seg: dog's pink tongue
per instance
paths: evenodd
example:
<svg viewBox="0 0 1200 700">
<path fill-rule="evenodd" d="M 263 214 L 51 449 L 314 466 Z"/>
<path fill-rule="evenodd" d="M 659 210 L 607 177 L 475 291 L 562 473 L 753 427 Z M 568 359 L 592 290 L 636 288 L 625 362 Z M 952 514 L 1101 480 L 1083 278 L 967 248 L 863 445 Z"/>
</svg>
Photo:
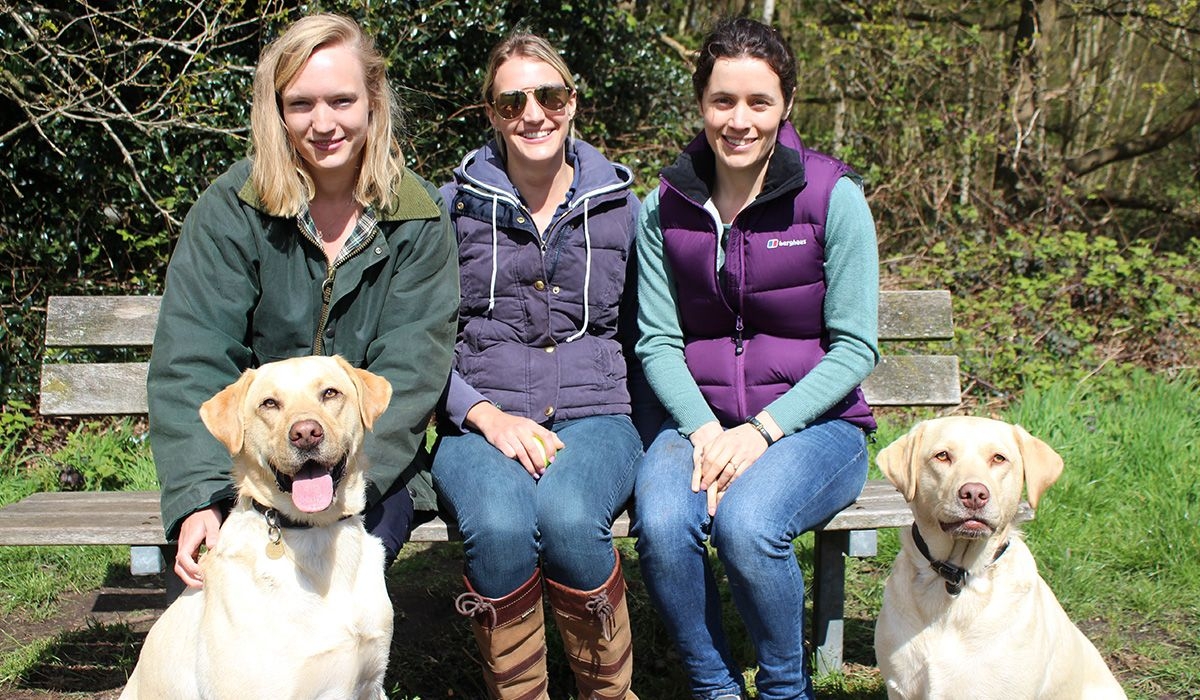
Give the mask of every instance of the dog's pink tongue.
<svg viewBox="0 0 1200 700">
<path fill-rule="evenodd" d="M 333 500 L 333 482 L 332 477 L 328 470 L 312 464 L 304 466 L 293 478 L 292 499 L 295 506 L 302 511 L 312 513 L 323 511 L 331 505 Z"/>
</svg>

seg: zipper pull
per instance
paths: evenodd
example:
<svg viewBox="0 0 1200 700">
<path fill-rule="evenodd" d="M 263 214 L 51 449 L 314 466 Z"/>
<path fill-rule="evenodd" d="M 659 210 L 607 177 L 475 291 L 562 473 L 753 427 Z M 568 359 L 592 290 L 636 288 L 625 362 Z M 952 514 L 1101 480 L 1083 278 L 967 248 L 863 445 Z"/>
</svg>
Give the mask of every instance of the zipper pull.
<svg viewBox="0 0 1200 700">
<path fill-rule="evenodd" d="M 735 355 L 739 356 L 744 352 L 743 341 L 743 334 L 744 326 L 742 317 L 739 314 L 736 318 L 736 334 L 734 338 L 735 346 Z"/>
<path fill-rule="evenodd" d="M 322 284 L 322 299 L 324 304 L 328 304 L 330 302 L 334 285 L 334 281 L 336 274 L 336 268 L 331 265 L 328 269 L 326 277 Z"/>
<path fill-rule="evenodd" d="M 327 270 L 327 275 L 321 285 L 322 297 L 322 307 L 313 345 L 313 355 L 324 355 L 324 336 L 329 316 L 329 310 L 336 274 L 336 266 L 330 265 Z"/>
</svg>

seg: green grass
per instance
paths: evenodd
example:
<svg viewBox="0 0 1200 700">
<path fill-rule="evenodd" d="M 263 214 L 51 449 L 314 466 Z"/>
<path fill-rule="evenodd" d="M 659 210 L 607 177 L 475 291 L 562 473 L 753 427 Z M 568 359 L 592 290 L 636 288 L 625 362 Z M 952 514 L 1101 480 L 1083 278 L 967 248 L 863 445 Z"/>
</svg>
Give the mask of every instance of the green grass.
<svg viewBox="0 0 1200 700">
<path fill-rule="evenodd" d="M 10 417 L 0 420 L 0 437 L 8 444 L 0 476 L 0 505 L 14 502 L 34 492 L 59 490 L 62 470 L 69 466 L 77 469 L 83 490 L 154 490 L 157 484 L 153 463 L 145 437 L 144 422 L 129 419 L 81 422 L 62 439 L 53 451 L 36 451 L 30 444 L 47 438 L 49 430 L 43 429 L 31 440 L 21 441 L 12 428 L 21 424 Z M 98 588 L 115 560 L 128 562 L 128 550 L 118 547 L 77 547 L 0 547 L 0 614 L 18 612 L 31 619 L 43 619 L 55 613 L 55 600 L 62 591 L 75 592 Z M 25 423 L 25 430 L 40 430 L 31 423 Z"/>
<path fill-rule="evenodd" d="M 1114 668 L 1132 699 L 1200 698 L 1200 413 L 1200 384 L 1194 374 L 1172 380 L 1135 371 L 1119 376 L 1029 390 L 999 417 L 1021 424 L 1054 447 L 1065 459 L 1064 475 L 1043 497 L 1036 519 L 1024 527 L 1041 572 L 1068 612 Z M 453 612 L 453 599 L 462 590 L 460 545 L 410 546 L 387 578 L 396 606 L 396 626 L 388 682 L 392 697 L 401 700 L 481 697 L 473 638 L 465 622 Z M 94 589 L 129 562 L 122 548 L 0 548 L 0 629 L 9 618 L 42 619 L 52 615 L 62 592 Z M 871 643 L 885 579 L 899 545 L 896 531 L 880 531 L 878 557 L 848 561 L 846 649 L 847 674 L 817 679 L 820 697 L 847 700 L 885 698 Z M 58 466 L 78 457 L 102 455 L 108 477 L 144 489 L 148 456 L 135 424 L 92 426 L 79 430 L 55 455 L 18 455 L 20 463 L 5 463 L 0 483 L 0 502 L 11 501 L 39 484 L 56 483 Z M 109 679 L 132 667 L 130 647 L 140 641 L 125 625 L 91 625 L 9 648 L 0 633 L 0 688 L 50 689 L 40 681 L 82 649 L 112 649 L 109 664 L 98 676 Z M 649 605 L 631 541 L 622 540 L 635 636 L 635 690 L 646 700 L 686 698 L 686 680 L 660 622 Z M 748 681 L 753 680 L 753 652 L 727 600 L 727 628 Z M 907 430 L 915 416 L 885 412 L 873 453 Z M 551 685 L 563 693 L 572 683 L 550 623 Z M 810 581 L 812 535 L 796 542 Z M 88 485 L 104 483 L 102 478 L 89 476 Z"/>
</svg>

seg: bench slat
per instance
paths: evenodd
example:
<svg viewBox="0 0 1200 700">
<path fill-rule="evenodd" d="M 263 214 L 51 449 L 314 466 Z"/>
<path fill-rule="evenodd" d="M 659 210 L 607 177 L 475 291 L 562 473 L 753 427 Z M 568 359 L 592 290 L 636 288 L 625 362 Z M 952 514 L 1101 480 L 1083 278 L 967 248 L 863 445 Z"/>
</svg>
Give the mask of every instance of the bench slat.
<svg viewBox="0 0 1200 700">
<path fill-rule="evenodd" d="M 131 347 L 148 346 L 152 344 L 161 296 L 53 296 L 48 299 L 45 338 L 44 342 L 47 347 Z"/>
<path fill-rule="evenodd" d="M 53 296 L 48 299 L 45 341 L 46 347 L 148 347 L 152 344 L 161 296 Z M 948 290 L 883 290 L 880 296 L 879 321 L 879 338 L 884 341 L 912 339 L 925 340 L 947 340 L 953 337 L 951 296 Z"/>
<path fill-rule="evenodd" d="M 66 416 L 108 414 L 143 414 L 147 412 L 146 376 L 148 363 L 47 364 L 43 366 L 40 413 L 50 416 Z M 862 386 L 868 401 L 873 406 L 921 405 L 950 406 L 960 403 L 957 356 L 894 355 L 882 357 L 880 364 Z"/>
<path fill-rule="evenodd" d="M 44 515 L 55 513 L 57 509 L 69 509 L 75 512 L 99 515 L 123 514 L 129 511 L 145 511 L 158 508 L 160 500 L 158 491 L 68 491 L 66 492 L 41 492 L 33 494 L 18 502 L 5 506 L 1 513 L 38 513 Z M 51 520 L 47 525 L 53 524 L 55 520 Z"/>
<path fill-rule="evenodd" d="M 873 406 L 912 406 L 919 405 L 942 406 L 954 406 L 961 402 L 957 356 L 923 355 L 892 355 L 882 357 L 880 363 L 862 385 L 867 402 Z"/>
<path fill-rule="evenodd" d="M 24 545 L 43 546 L 66 545 L 165 545 L 159 507 L 158 492 L 51 492 L 32 494 L 23 500 L 0 509 L 0 545 Z"/>
<path fill-rule="evenodd" d="M 882 341 L 914 339 L 919 340 L 953 340 L 953 324 L 951 295 L 948 290 L 882 290 L 880 296 L 878 337 Z"/>
<path fill-rule="evenodd" d="M 155 491 L 135 492 L 53 492 L 33 494 L 16 503 L 0 508 L 0 545 L 48 546 L 53 545 L 165 545 L 159 510 L 159 494 Z M 900 494 L 885 480 L 868 481 L 858 500 L 819 529 L 823 531 L 868 530 L 887 527 L 903 527 L 912 524 L 911 512 Z M 417 526 L 410 539 L 415 542 L 438 542 L 460 539 L 457 530 L 439 518 Z M 623 513 L 613 525 L 613 536 L 624 537 L 629 536 L 629 517 Z M 1023 503 L 1019 521 L 1031 519 L 1034 513 Z"/>
<path fill-rule="evenodd" d="M 40 414 L 50 416 L 65 416 L 111 414 L 145 414 L 147 410 L 146 377 L 149 363 L 138 363 L 54 364 L 42 365 Z"/>
</svg>

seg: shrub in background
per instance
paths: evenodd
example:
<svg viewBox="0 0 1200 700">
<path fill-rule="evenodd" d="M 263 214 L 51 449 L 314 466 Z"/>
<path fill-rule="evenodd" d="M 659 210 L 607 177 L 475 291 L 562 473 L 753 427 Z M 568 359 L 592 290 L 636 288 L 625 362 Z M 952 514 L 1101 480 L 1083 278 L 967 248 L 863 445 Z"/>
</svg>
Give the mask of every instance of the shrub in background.
<svg viewBox="0 0 1200 700">
<path fill-rule="evenodd" d="M 984 400 L 1008 401 L 1025 386 L 1039 386 L 1060 378 L 1078 380 L 1101 369 L 1140 366 L 1166 372 L 1191 366 L 1200 350 L 1200 310 L 1193 291 L 1200 288 L 1200 241 L 1192 239 L 1183 253 L 1154 250 L 1148 242 L 1137 241 L 1123 245 L 1109 237 L 1068 230 L 1006 231 L 996 235 L 970 228 L 962 236 L 940 240 L 923 257 L 889 266 L 909 284 L 948 288 L 953 294 L 956 334 L 953 350 L 961 359 L 965 390 Z"/>
<path fill-rule="evenodd" d="M 0 76 L 22 76 L 18 84 L 0 79 L 0 181 L 11 196 L 0 197 L 0 265 L 10 273 L 0 277 L 0 401 L 33 401 L 40 358 L 45 298 L 51 294 L 158 293 L 179 225 L 193 201 L 212 179 L 245 154 L 252 69 L 262 46 L 300 15 L 317 10 L 341 12 L 361 20 L 389 59 L 389 75 L 408 107 L 401 142 L 410 166 L 435 184 L 445 180 L 466 151 L 481 146 L 489 135 L 477 96 L 488 49 L 517 25 L 545 34 L 561 48 L 581 83 L 580 133 L 635 169 L 643 191 L 661 164 L 659 157 L 684 125 L 677 102 L 685 92 L 687 73 L 650 24 L 637 21 L 617 4 L 592 0 L 564 5 L 505 1 L 489 3 L 402 2 L 244 3 L 237 0 L 137 2 L 98 7 L 76 0 L 55 0 L 27 6 L 0 5 Z"/>
</svg>

